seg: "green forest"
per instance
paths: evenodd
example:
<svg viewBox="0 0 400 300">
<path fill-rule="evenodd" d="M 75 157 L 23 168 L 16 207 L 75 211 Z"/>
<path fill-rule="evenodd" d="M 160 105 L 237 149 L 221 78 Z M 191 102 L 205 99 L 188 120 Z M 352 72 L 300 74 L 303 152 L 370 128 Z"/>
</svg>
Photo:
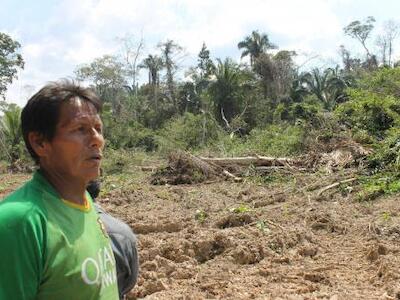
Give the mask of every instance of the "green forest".
<svg viewBox="0 0 400 300">
<path fill-rule="evenodd" d="M 154 53 L 144 53 L 143 42 L 127 38 L 122 40 L 123 55 L 111 53 L 76 67 L 73 78 L 93 87 L 104 102 L 102 117 L 105 129 L 107 160 L 105 164 L 105 171 L 123 170 L 123 166 L 134 155 L 154 155 L 165 157 L 170 153 L 180 150 L 202 155 L 226 157 L 250 155 L 261 155 L 277 157 L 297 157 L 309 153 L 329 151 L 342 144 L 362 147 L 368 153 L 352 163 L 359 165 L 359 175 L 367 197 L 400 191 L 398 182 L 400 163 L 400 61 L 395 61 L 393 45 L 400 28 L 392 21 L 386 22 L 384 33 L 377 36 L 374 32 L 375 18 L 368 17 L 362 20 L 355 20 L 343 28 L 343 34 L 352 38 L 364 52 L 360 55 L 345 45 L 337 45 L 342 64 L 328 67 L 313 67 L 306 71 L 296 63 L 296 52 L 289 49 L 282 49 L 268 37 L 268 33 L 258 30 L 253 31 L 232 46 L 239 50 L 245 63 L 239 63 L 229 57 L 214 58 L 205 41 L 197 56 L 195 64 L 185 70 L 179 65 L 185 55 L 184 46 L 168 39 L 159 43 Z M 0 33 L 0 107 L 2 112 L 0 126 L 0 157 L 2 168 L 8 170 L 19 170 L 21 166 L 32 165 L 23 144 L 19 118 L 21 108 L 5 99 L 6 91 L 26 62 L 20 53 L 21 44 L 4 33 Z M 146 74 L 147 79 L 141 82 L 139 74 Z"/>
</svg>

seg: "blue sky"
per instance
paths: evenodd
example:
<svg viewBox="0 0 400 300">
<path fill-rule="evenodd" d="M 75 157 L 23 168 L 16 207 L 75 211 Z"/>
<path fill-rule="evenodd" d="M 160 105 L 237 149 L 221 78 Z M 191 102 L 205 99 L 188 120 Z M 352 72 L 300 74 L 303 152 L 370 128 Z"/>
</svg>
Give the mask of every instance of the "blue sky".
<svg viewBox="0 0 400 300">
<path fill-rule="evenodd" d="M 204 40 L 214 58 L 231 57 L 236 60 L 240 61 L 240 52 L 237 48 L 236 44 L 254 29 L 267 33 L 271 41 L 278 45 L 280 49 L 294 50 L 299 54 L 297 59 L 299 64 L 318 54 L 305 68 L 315 65 L 328 66 L 339 62 L 338 49 L 341 44 L 354 51 L 354 54 L 363 54 L 362 49 L 351 39 L 343 35 L 343 27 L 355 20 L 361 20 L 371 15 L 377 19 L 369 47 L 374 48 L 375 36 L 379 33 L 384 22 L 390 20 L 399 21 L 400 2 L 396 0 L 375 1 L 371 0 L 255 0 L 240 1 L 224 0 L 61 0 L 32 1 L 0 0 L 0 32 L 8 33 L 23 45 L 21 51 L 26 63 L 24 70 L 19 73 L 19 79 L 10 86 L 7 96 L 7 100 L 23 105 L 31 94 L 49 81 L 72 76 L 75 68 L 105 54 L 117 54 L 120 48 L 117 38 L 130 34 L 137 42 L 142 35 L 146 44 L 143 57 L 150 53 L 157 53 L 156 44 L 171 38 L 184 47 L 187 54 L 182 68 L 193 64 Z M 395 57 L 400 60 L 400 37 L 395 43 Z M 142 76 L 146 75 L 143 69 Z"/>
</svg>

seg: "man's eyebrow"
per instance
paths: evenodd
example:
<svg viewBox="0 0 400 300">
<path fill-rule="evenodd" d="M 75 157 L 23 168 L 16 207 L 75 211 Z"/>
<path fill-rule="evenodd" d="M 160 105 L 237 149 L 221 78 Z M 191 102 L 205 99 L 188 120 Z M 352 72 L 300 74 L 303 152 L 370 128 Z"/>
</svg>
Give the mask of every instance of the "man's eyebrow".
<svg viewBox="0 0 400 300">
<path fill-rule="evenodd" d="M 65 127 L 69 126 L 78 125 L 82 123 L 91 123 L 91 121 L 92 117 L 86 116 L 79 116 L 72 119 L 69 119 L 59 124 L 60 127 Z M 94 119 L 97 124 L 97 122 L 102 125 L 103 124 L 101 119 L 99 118 L 101 117 L 95 117 Z"/>
</svg>

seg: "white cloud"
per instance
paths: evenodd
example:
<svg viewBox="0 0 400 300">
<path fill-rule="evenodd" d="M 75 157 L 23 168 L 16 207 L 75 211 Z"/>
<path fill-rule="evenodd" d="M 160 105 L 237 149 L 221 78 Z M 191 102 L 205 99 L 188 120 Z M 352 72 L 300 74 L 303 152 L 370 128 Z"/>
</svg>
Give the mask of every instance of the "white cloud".
<svg viewBox="0 0 400 300">
<path fill-rule="evenodd" d="M 115 37 L 130 33 L 139 40 L 142 34 L 146 43 L 146 51 L 153 52 L 158 42 L 173 39 L 186 49 L 190 57 L 194 59 L 199 51 L 204 40 L 213 55 L 239 57 L 240 53 L 236 44 L 254 29 L 267 33 L 271 41 L 284 49 L 295 50 L 305 58 L 319 52 L 321 60 L 325 61 L 331 56 L 336 56 L 338 46 L 345 41 L 342 30 L 354 12 L 348 9 L 356 7 L 353 0 L 249 0 L 245 1 L 213 0 L 61 0 L 53 11 L 53 15 L 44 18 L 41 24 L 31 24 L 36 27 L 35 36 L 28 36 L 29 28 L 6 28 L 4 32 L 10 32 L 21 41 L 23 55 L 26 62 L 26 68 L 20 75 L 20 80 L 9 89 L 14 99 L 19 96 L 17 90 L 28 84 L 37 86 L 51 80 L 72 75 L 76 65 L 91 61 L 96 57 L 115 52 L 118 46 Z M 359 6 L 358 14 L 371 15 L 369 8 L 375 5 L 372 0 L 366 0 L 371 4 Z"/>
</svg>

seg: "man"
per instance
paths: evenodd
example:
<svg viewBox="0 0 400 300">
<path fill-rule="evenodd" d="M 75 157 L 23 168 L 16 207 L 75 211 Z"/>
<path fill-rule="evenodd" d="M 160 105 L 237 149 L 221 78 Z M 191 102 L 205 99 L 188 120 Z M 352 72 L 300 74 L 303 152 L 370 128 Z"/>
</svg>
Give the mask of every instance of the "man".
<svg viewBox="0 0 400 300">
<path fill-rule="evenodd" d="M 115 261 L 108 236 L 100 219 L 95 210 L 90 196 L 86 190 L 87 183 L 98 176 L 104 143 L 102 132 L 102 124 L 99 114 L 101 110 L 101 102 L 91 90 L 80 87 L 71 82 L 65 81 L 46 85 L 28 101 L 21 114 L 23 137 L 28 150 L 39 167 L 32 179 L 0 203 L 0 300 L 50 299 L 65 300 L 117 300 L 118 296 Z"/>
<path fill-rule="evenodd" d="M 120 299 L 124 299 L 124 295 L 128 293 L 135 285 L 137 280 L 139 264 L 138 258 L 136 237 L 128 225 L 106 213 L 96 202 L 94 206 L 105 226 L 108 234 L 110 236 L 112 248 L 116 262 L 117 278 Z M 97 179 L 88 184 L 87 189 L 94 202 L 100 193 L 100 183 Z"/>
</svg>

